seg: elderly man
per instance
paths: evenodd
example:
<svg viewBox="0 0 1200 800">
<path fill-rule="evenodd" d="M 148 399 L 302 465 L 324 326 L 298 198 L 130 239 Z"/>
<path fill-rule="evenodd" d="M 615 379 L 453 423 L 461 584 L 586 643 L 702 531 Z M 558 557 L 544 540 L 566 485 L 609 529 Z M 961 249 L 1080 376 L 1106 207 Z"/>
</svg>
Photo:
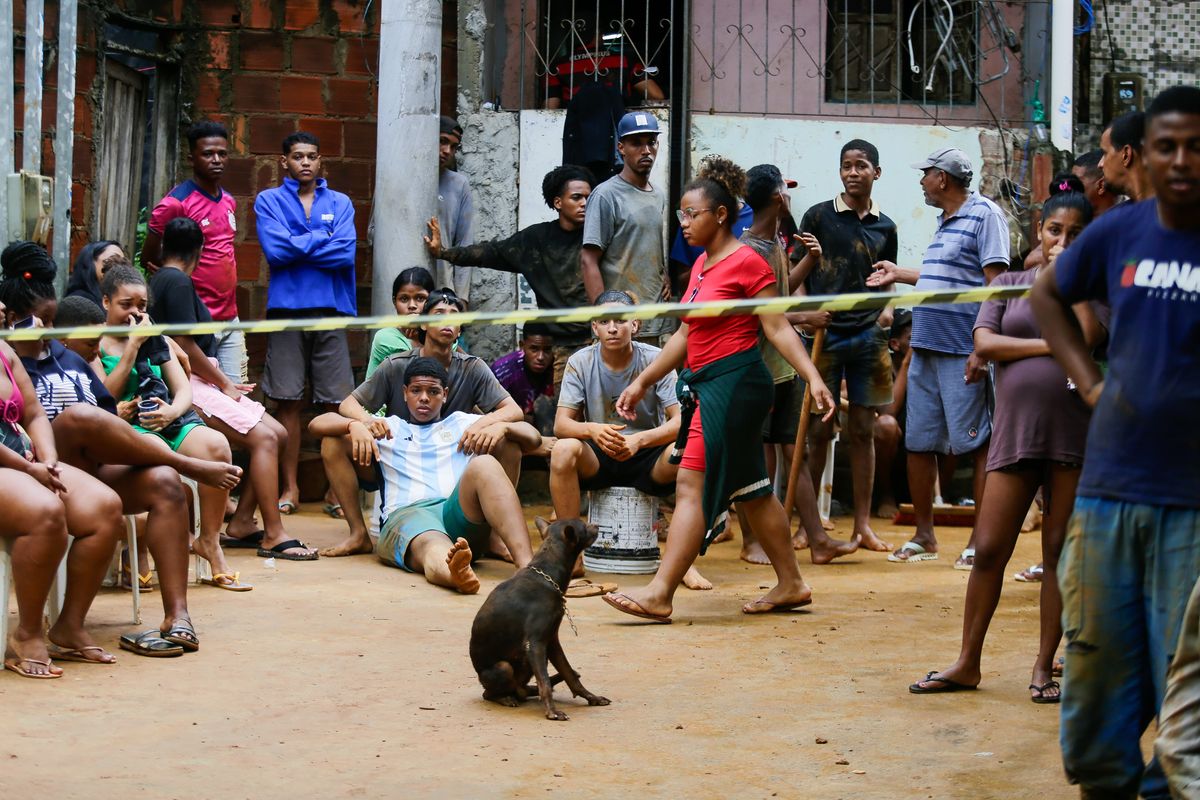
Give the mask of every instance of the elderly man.
<svg viewBox="0 0 1200 800">
<path fill-rule="evenodd" d="M 933 526 L 933 496 L 939 458 L 971 455 L 975 463 L 974 498 L 981 500 L 990 429 L 985 363 L 974 354 L 972 331 L 979 304 L 914 307 L 908 385 L 906 444 L 910 485 L 917 525 L 914 537 L 889 556 L 890 561 L 909 562 L 937 559 L 937 543 Z M 981 288 L 1009 267 L 1009 231 L 1003 212 L 995 203 L 969 188 L 974 171 L 968 155 L 957 148 L 947 148 L 936 151 L 913 167 L 922 171 L 920 182 L 926 204 L 941 209 L 937 228 L 919 270 L 900 267 L 889 261 L 880 261 L 866 283 L 870 287 L 886 287 L 898 282 L 915 284 L 918 290 Z M 955 563 L 956 568 L 970 569 L 975 555 L 970 545 Z"/>
</svg>

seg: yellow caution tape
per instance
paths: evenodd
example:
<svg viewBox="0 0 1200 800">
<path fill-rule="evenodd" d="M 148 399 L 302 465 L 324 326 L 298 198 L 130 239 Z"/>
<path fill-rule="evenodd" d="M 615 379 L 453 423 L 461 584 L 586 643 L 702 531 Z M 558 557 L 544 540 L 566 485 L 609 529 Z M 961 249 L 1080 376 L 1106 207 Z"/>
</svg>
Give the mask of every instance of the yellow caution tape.
<svg viewBox="0 0 1200 800">
<path fill-rule="evenodd" d="M 1030 287 L 982 287 L 964 290 L 917 291 L 905 293 L 867 293 L 685 303 L 655 303 L 625 307 L 591 306 L 572 309 L 525 309 L 509 311 L 469 311 L 453 315 L 453 325 L 515 325 L 533 322 L 554 323 L 583 323 L 601 319 L 639 320 L 666 317 L 698 317 L 775 314 L 805 311 L 852 311 L 897 306 L 904 307 L 977 303 L 991 299 L 1009 299 L 1026 295 Z M 216 334 L 235 330 L 247 333 L 267 333 L 287 331 L 324 331 L 356 329 L 409 328 L 429 323 L 446 322 L 446 315 L 398 315 L 367 317 L 338 317 L 286 320 L 282 319 L 186 324 L 154 324 L 143 326 L 89 326 L 70 328 L 38 328 L 0 329 L 0 340 L 26 341 L 50 338 L 71 339 L 93 339 L 103 335 L 126 336 L 135 331 L 143 335 L 165 334 L 170 336 Z"/>
</svg>

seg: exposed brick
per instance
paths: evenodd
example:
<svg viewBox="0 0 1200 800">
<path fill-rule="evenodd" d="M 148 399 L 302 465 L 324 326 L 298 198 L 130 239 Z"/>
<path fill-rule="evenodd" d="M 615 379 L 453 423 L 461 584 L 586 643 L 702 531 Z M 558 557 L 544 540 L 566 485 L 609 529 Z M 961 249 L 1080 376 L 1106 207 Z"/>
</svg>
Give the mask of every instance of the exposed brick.
<svg viewBox="0 0 1200 800">
<path fill-rule="evenodd" d="M 346 50 L 344 64 L 344 72 L 348 75 L 378 75 L 379 53 L 379 39 L 362 39 L 355 37 L 346 39 Z"/>
<path fill-rule="evenodd" d="M 337 72 L 335 53 L 335 40 L 330 38 L 302 37 L 293 38 L 291 64 L 293 72 L 308 73 L 319 73 L 332 74 Z"/>
<path fill-rule="evenodd" d="M 339 79 L 330 79 L 328 83 L 329 104 L 328 109 L 330 113 L 358 116 L 373 115 L 376 110 L 374 100 L 370 90 L 370 82 L 363 80 Z"/>
<path fill-rule="evenodd" d="M 81 134 L 90 135 L 93 131 L 94 122 L 92 109 L 87 97 L 82 95 L 76 95 L 74 105 L 74 131 Z"/>
<path fill-rule="evenodd" d="M 251 283 L 239 285 L 237 289 L 237 299 L 240 319 L 261 319 L 265 316 L 266 294 L 266 289 Z M 252 375 L 256 365 L 261 365 L 265 356 L 266 342 L 266 336 L 259 334 L 247 335 L 247 349 L 250 356 Z"/>
<path fill-rule="evenodd" d="M 240 24 L 241 18 L 238 0 L 204 0 L 197 4 L 201 21 L 207 26 L 227 27 Z"/>
<path fill-rule="evenodd" d="M 367 28 L 367 24 L 364 18 L 364 13 L 370 4 L 364 0 L 334 0 L 333 8 L 338 18 L 340 32 L 364 32 Z M 378 13 L 371 13 L 371 21 L 377 20 Z"/>
<path fill-rule="evenodd" d="M 374 159 L 376 155 L 376 147 L 377 127 L 376 122 L 347 121 L 344 124 L 344 154 L 349 157 L 367 158 Z"/>
<path fill-rule="evenodd" d="M 228 69 L 231 63 L 230 56 L 231 34 L 227 32 L 210 32 L 208 36 L 209 50 L 209 67 L 215 69 Z"/>
<path fill-rule="evenodd" d="M 256 116 L 249 119 L 250 143 L 249 151 L 253 153 L 270 154 L 277 154 L 283 139 L 296 130 L 296 119 L 291 117 L 278 117 Z"/>
<path fill-rule="evenodd" d="M 350 196 L 353 200 L 367 201 L 371 196 L 374 174 L 374 165 L 363 161 L 341 160 L 325 166 L 324 172 L 331 185 Z"/>
<path fill-rule="evenodd" d="M 222 181 L 223 189 L 236 196 L 245 195 L 252 195 L 254 191 L 253 173 L 255 165 L 254 159 L 250 157 L 234 157 L 227 160 Z"/>
<path fill-rule="evenodd" d="M 372 205 L 368 202 L 359 203 L 353 203 L 355 214 L 355 227 L 358 240 L 365 242 L 367 238 L 367 232 L 371 218 Z"/>
<path fill-rule="evenodd" d="M 242 109 L 260 111 L 273 111 L 279 109 L 279 78 L 266 76 L 241 74 L 234 77 L 232 85 L 234 106 Z"/>
<path fill-rule="evenodd" d="M 254 189 L 256 193 L 276 186 L 279 182 L 279 168 L 277 159 L 261 160 L 255 168 Z M 253 212 L 247 215 L 252 226 L 253 223 Z M 252 232 L 246 234 L 251 237 Z"/>
<path fill-rule="evenodd" d="M 78 223 L 83 223 L 86 219 L 88 192 L 76 189 L 71 192 L 71 202 L 70 217 L 73 222 Z"/>
<path fill-rule="evenodd" d="M 314 77 L 283 77 L 280 82 L 279 106 L 281 110 L 315 114 L 325 113 L 326 105 L 324 98 L 324 84 L 323 79 Z"/>
<path fill-rule="evenodd" d="M 244 69 L 263 70 L 282 70 L 284 66 L 284 58 L 283 37 L 275 33 L 267 33 L 252 31 L 242 31 L 239 35 L 239 49 L 240 57 L 239 62 Z"/>
<path fill-rule="evenodd" d="M 72 174 L 73 178 L 86 181 L 91 179 L 95 176 L 93 146 L 91 141 L 77 137 L 72 148 Z"/>
<path fill-rule="evenodd" d="M 230 152 L 234 154 L 244 154 L 249 152 L 247 145 L 246 122 L 246 117 L 242 115 L 234 115 L 225 122 L 229 137 Z"/>
<path fill-rule="evenodd" d="M 319 3 L 308 1 L 310 2 L 290 2 L 286 4 L 284 26 L 286 30 L 304 30 L 318 23 L 320 18 L 320 10 Z"/>
<path fill-rule="evenodd" d="M 261 273 L 261 261 L 262 253 L 260 245 L 255 241 L 247 241 L 235 245 L 235 256 L 237 263 L 238 280 L 258 281 Z"/>
<path fill-rule="evenodd" d="M 96 77 L 96 59 L 94 54 L 83 52 L 77 53 L 76 78 L 76 90 L 77 94 L 89 92 Z"/>
<path fill-rule="evenodd" d="M 209 73 L 202 73 L 198 78 L 195 102 L 197 110 L 203 112 L 220 110 L 221 102 L 220 98 L 221 92 L 220 81 L 216 75 Z"/>
<path fill-rule="evenodd" d="M 273 4 L 271 0 L 250 0 L 248 20 L 246 15 L 243 16 L 243 24 L 251 28 L 270 28 L 274 27 L 274 17 Z"/>
<path fill-rule="evenodd" d="M 299 125 L 300 129 L 314 134 L 320 141 L 320 151 L 323 157 L 338 156 L 342 155 L 342 122 L 338 120 L 324 119 L 311 119 L 301 118 Z"/>
</svg>

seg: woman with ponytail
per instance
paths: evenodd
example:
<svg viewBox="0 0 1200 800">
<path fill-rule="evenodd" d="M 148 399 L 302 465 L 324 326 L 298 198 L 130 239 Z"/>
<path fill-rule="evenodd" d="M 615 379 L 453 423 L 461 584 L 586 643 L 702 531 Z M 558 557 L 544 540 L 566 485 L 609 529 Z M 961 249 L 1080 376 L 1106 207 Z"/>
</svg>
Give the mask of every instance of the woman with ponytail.
<svg viewBox="0 0 1200 800">
<path fill-rule="evenodd" d="M 113 491 L 76 468 L 60 462 L 51 426 L 30 380 L 14 349 L 0 340 L 0 508 L 0 535 L 10 540 L 21 621 L 7 645 L 4 667 L 27 678 L 58 678 L 63 672 L 51 663 L 51 658 L 101 664 L 114 663 L 115 657 L 96 644 L 84 628 L 84 620 L 103 579 L 118 536 L 124 531 L 120 500 Z M 6 327 L 16 324 L 36 325 L 29 312 L 32 300 L 48 289 L 53 296 L 54 264 L 42 247 L 30 242 L 14 242 L 0 254 L 4 278 L 0 283 L 0 307 L 4 308 Z M 64 552 L 67 559 L 67 583 L 62 611 L 48 633 L 53 649 L 48 649 L 43 637 L 42 608 Z M 67 532 L 75 539 L 67 549 Z"/>
<path fill-rule="evenodd" d="M 624 613 L 660 622 L 670 622 L 673 596 L 686 570 L 725 526 L 730 502 L 737 502 L 745 513 L 775 571 L 778 584 L 764 596 L 742 607 L 746 614 L 788 610 L 811 604 L 811 589 L 802 578 L 792 546 L 788 517 L 774 494 L 761 447 L 761 427 L 773 401 L 773 384 L 758 347 L 759 327 L 787 362 L 808 381 L 818 410 L 830 417 L 834 411 L 832 397 L 795 332 L 781 313 L 758 316 L 687 317 L 659 355 L 620 396 L 615 407 L 621 415 L 633 420 L 641 396 L 671 370 L 682 367 L 677 387 L 683 407 L 683 420 L 674 458 L 680 464 L 676 506 L 660 568 L 650 584 L 637 591 L 604 595 L 607 603 Z M 754 250 L 738 241 L 731 229 L 739 209 L 734 184 L 745 186 L 745 173 L 726 159 L 710 157 L 719 162 L 708 172 L 715 177 L 697 179 L 687 186 L 677 213 L 686 242 L 705 248 L 692 269 L 683 303 L 777 297 L 780 293 L 773 270 Z"/>
<path fill-rule="evenodd" d="M 981 513 L 974 528 L 975 560 L 967 585 L 961 651 L 957 661 L 943 672 L 931 672 L 909 687 L 913 694 L 954 692 L 974 688 L 980 683 L 982 650 L 987 630 L 999 601 L 1005 570 L 1018 538 L 1025 513 L 1041 486 L 1045 502 L 1042 530 L 1043 576 L 1041 582 L 1040 644 L 1028 690 L 1034 703 L 1060 703 L 1061 687 L 1053 678 L 1053 659 L 1062 634 L 1062 603 L 1056 573 L 1084 457 L 1090 409 L 1050 352 L 1027 297 L 983 302 L 973 330 L 976 354 L 996 363 L 996 403 Z M 1069 175 L 1056 177 L 1043 208 L 1039 233 L 1042 264 L 1051 264 L 1093 218 L 1093 212 L 1076 177 Z M 1107 308 L 1083 303 L 1073 309 L 1090 347 L 1099 348 L 1106 337 Z M 998 275 L 991 286 L 1032 286 L 1042 267 Z"/>
</svg>

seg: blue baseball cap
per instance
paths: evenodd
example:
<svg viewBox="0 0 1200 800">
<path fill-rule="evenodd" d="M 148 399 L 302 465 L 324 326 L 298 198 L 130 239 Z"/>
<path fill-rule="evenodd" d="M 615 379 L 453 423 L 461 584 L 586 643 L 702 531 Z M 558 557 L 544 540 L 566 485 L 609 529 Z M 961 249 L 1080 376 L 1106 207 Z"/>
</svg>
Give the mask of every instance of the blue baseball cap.
<svg viewBox="0 0 1200 800">
<path fill-rule="evenodd" d="M 618 140 L 631 135 L 647 133 L 657 135 L 661 133 L 658 121 L 654 115 L 644 111 L 627 112 L 620 120 L 617 127 Z"/>
</svg>

